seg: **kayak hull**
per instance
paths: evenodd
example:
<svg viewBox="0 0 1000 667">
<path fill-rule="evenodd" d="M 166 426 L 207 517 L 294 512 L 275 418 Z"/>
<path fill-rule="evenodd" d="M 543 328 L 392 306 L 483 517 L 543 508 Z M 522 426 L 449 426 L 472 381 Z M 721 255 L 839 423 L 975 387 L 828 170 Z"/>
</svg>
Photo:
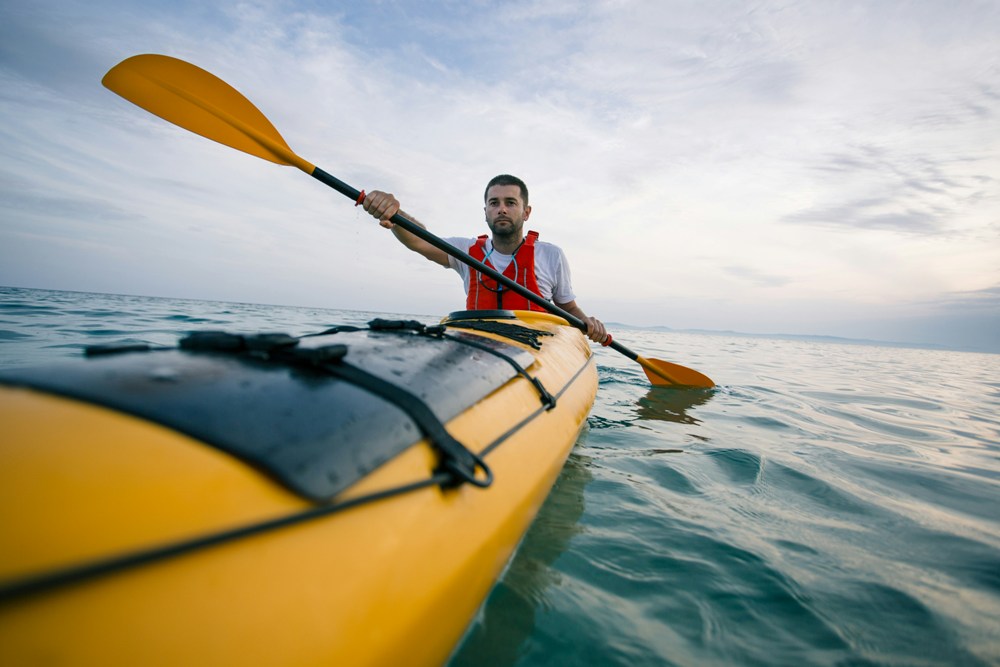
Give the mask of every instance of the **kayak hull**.
<svg viewBox="0 0 1000 667">
<path fill-rule="evenodd" d="M 533 384 L 519 375 L 446 422 L 447 431 L 487 463 L 494 477 L 491 486 L 423 484 L 439 470 L 441 454 L 426 438 L 401 452 L 326 502 L 306 498 L 231 455 L 167 427 L 111 409 L 27 387 L 0 386 L 0 421 L 8 425 L 0 465 L 0 581 L 11 583 L 142 553 L 164 551 L 214 535 L 237 533 L 246 526 L 275 526 L 126 566 L 19 593 L 15 590 L 0 601 L 0 664 L 173 664 L 190 663 L 407 665 L 442 664 L 452 652 L 547 495 L 586 420 L 598 383 L 589 346 L 581 334 L 553 315 L 518 313 L 517 324 L 549 333 L 527 370 L 557 397 L 556 408 L 545 409 Z"/>
</svg>

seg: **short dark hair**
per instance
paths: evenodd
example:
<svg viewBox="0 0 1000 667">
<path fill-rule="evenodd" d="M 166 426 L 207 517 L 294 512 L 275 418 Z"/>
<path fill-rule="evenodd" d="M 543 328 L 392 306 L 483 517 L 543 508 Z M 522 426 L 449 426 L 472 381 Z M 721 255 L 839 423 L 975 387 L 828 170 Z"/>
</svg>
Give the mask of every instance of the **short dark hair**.
<svg viewBox="0 0 1000 667">
<path fill-rule="evenodd" d="M 529 198 L 527 186 L 522 180 L 514 176 L 507 174 L 502 174 L 496 176 L 489 181 L 484 192 L 484 203 L 487 199 L 489 189 L 495 185 L 506 186 L 516 186 L 520 189 L 521 197 L 525 206 L 528 205 Z"/>
</svg>

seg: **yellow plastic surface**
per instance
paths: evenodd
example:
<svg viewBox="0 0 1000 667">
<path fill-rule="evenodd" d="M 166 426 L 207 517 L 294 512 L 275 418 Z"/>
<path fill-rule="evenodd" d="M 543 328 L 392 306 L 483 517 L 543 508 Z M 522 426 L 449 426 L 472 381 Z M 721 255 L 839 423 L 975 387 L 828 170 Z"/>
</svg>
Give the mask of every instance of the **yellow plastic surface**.
<svg viewBox="0 0 1000 667">
<path fill-rule="evenodd" d="M 0 604 L 0 665 L 141 665 L 222 664 L 258 665 L 435 665 L 445 661 L 499 575 L 554 482 L 590 410 L 598 385 L 593 362 L 560 398 L 558 408 L 540 415 L 486 457 L 496 479 L 488 490 L 467 485 L 445 492 L 436 486 L 368 504 L 307 523 Z M 0 388 L 0 582 L 289 514 L 312 506 L 233 458 L 162 427 L 98 407 L 27 390 Z M 457 439 L 477 452 L 541 406 L 536 391 L 519 377 L 446 425 Z M 518 313 L 534 326 L 551 331 L 530 371 L 556 394 L 591 354 L 583 335 L 549 315 Z M 438 462 L 433 450 L 423 442 L 394 459 L 344 493 L 342 499 L 426 478 Z"/>
</svg>

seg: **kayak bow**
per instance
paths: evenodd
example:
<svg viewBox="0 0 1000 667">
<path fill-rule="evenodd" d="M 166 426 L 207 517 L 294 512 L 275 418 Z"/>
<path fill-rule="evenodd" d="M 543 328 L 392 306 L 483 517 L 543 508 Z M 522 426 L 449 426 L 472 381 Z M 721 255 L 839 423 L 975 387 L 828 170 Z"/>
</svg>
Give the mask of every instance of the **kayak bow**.
<svg viewBox="0 0 1000 667">
<path fill-rule="evenodd" d="M 589 344 L 580 332 L 548 313 L 456 313 L 440 327 L 376 322 L 369 328 L 340 327 L 317 337 L 202 335 L 186 338 L 178 349 L 96 349 L 85 359 L 39 368 L 0 372 L 0 414 L 6 433 L 0 460 L 0 663 L 148 664 L 151 659 L 168 664 L 441 664 L 454 648 L 547 495 L 586 420 L 596 394 L 597 376 Z"/>
</svg>

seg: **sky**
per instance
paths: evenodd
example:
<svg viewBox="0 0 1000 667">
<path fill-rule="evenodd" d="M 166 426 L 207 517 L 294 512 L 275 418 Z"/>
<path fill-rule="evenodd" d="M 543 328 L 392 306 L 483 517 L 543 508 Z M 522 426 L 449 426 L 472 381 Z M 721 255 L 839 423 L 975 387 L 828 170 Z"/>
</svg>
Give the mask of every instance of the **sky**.
<svg viewBox="0 0 1000 667">
<path fill-rule="evenodd" d="M 204 139 L 156 118 L 100 86 L 106 70 L 135 53 L 160 53 L 187 60 L 222 78 L 256 104 L 297 154 L 358 189 L 391 191 L 409 213 L 440 237 L 485 234 L 482 195 L 486 181 L 500 172 L 519 175 L 531 189 L 531 226 L 567 253 L 579 305 L 606 322 L 645 326 L 864 338 L 1000 352 L 1000 0 L 938 0 L 594 0 L 296 2 L 277 0 L 207 3 L 182 0 L 0 0 L 0 285 L 434 315 L 464 307 L 459 276 L 406 250 L 349 200 L 293 167 L 276 165 Z"/>
</svg>

